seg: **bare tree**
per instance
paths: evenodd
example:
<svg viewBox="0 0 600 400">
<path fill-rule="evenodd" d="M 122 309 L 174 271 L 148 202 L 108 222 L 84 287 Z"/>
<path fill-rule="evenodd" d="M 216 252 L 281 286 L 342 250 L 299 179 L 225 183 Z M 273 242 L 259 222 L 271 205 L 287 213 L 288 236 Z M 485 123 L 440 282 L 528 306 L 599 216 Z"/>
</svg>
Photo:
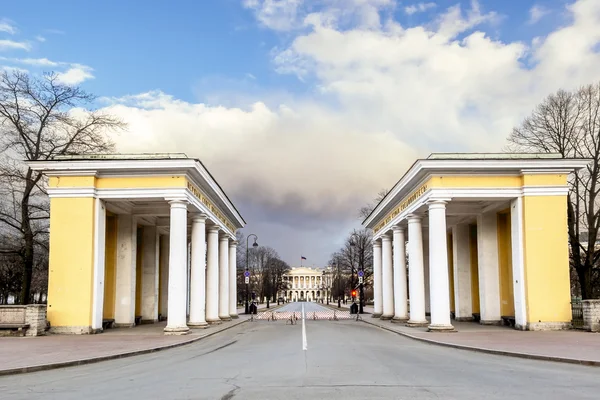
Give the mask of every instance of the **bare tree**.
<svg viewBox="0 0 600 400">
<path fill-rule="evenodd" d="M 358 214 L 359 219 L 364 219 L 368 217 L 376 207 L 383 199 L 389 192 L 389 190 L 387 189 L 381 189 L 378 193 L 373 202 L 368 204 L 364 206 L 359 209 Z"/>
<path fill-rule="evenodd" d="M 36 246 L 47 248 L 46 238 L 48 227 L 49 209 L 41 173 L 32 171 L 22 161 L 47 160 L 66 154 L 101 153 L 113 150 L 114 146 L 106 134 L 109 130 L 124 128 L 124 124 L 114 117 L 99 111 L 88 111 L 84 107 L 92 103 L 95 98 L 78 87 L 62 84 L 55 73 L 38 78 L 19 72 L 0 74 L 0 180 L 3 200 L 0 204 L 0 232 L 17 238 L 17 245 L 2 252 L 19 256 L 23 268 L 20 301 L 25 304 L 30 301 L 32 273 L 34 267 Z"/>
<path fill-rule="evenodd" d="M 341 279 L 335 278 L 333 288 L 334 292 L 338 292 L 338 280 L 341 290 L 351 289 L 356 287 L 358 283 L 358 271 L 364 270 L 364 279 L 365 285 L 369 282 L 373 272 L 372 233 L 367 229 L 362 229 L 358 230 L 354 230 L 349 234 L 344 243 L 343 247 L 336 252 L 331 257 L 330 264 L 334 269 L 333 273 L 337 275 L 338 264 L 341 272 Z"/>
<path fill-rule="evenodd" d="M 273 248 L 266 246 L 260 246 L 255 248 L 250 249 L 249 266 L 248 265 L 251 275 L 251 279 L 252 291 L 258 294 L 260 302 L 262 301 L 267 294 L 267 286 L 265 285 L 265 281 L 268 274 L 269 262 L 275 258 L 279 258 L 278 254 Z"/>
<path fill-rule="evenodd" d="M 600 83 L 583 87 L 574 93 L 562 90 L 547 97 L 520 126 L 516 127 L 508 138 L 509 144 L 507 150 L 512 152 L 516 151 L 556 153 L 563 158 L 581 157 L 591 159 L 587 168 L 574 174 L 569 178 L 570 188 L 567 204 L 568 225 L 571 265 L 575 269 L 581 293 L 583 299 L 596 298 L 600 297 L 600 280 L 598 268 L 600 252 L 596 247 L 600 225 L 599 183 L 600 175 Z"/>
<path fill-rule="evenodd" d="M 284 290 L 288 289 L 288 283 L 283 281 L 283 275 L 287 273 L 290 269 L 289 265 L 278 257 L 273 257 L 268 261 L 266 270 L 265 272 L 263 285 L 265 289 L 265 295 L 275 303 L 277 294 L 280 290 Z"/>
</svg>

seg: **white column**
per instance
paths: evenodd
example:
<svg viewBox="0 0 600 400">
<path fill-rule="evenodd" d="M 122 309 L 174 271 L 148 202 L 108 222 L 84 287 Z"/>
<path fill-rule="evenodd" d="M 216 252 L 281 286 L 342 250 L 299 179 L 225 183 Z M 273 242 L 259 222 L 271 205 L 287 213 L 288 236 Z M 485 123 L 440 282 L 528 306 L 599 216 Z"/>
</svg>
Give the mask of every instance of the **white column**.
<svg viewBox="0 0 600 400">
<path fill-rule="evenodd" d="M 455 318 L 457 321 L 472 320 L 471 275 L 470 238 L 469 224 L 460 224 L 452 227 L 453 249 L 454 290 L 455 306 Z"/>
<path fill-rule="evenodd" d="M 409 326 L 426 326 L 428 322 L 425 317 L 425 289 L 424 278 L 423 255 L 422 228 L 421 217 L 416 215 L 408 215 L 408 240 L 409 272 L 410 319 L 407 324 Z"/>
<path fill-rule="evenodd" d="M 495 212 L 482 214 L 477 217 L 478 270 L 479 276 L 480 310 L 481 324 L 496 324 L 501 321 L 500 308 L 499 262 L 498 257 L 497 230 L 497 216 Z"/>
<path fill-rule="evenodd" d="M 383 308 L 382 283 L 382 244 L 378 239 L 373 242 L 373 279 L 374 301 L 374 312 L 372 315 L 373 318 L 378 318 L 382 316 L 383 312 Z"/>
<path fill-rule="evenodd" d="M 106 209 L 103 201 L 99 199 L 95 199 L 95 217 L 94 250 L 93 291 L 92 314 L 91 328 L 93 333 L 102 331 L 103 310 L 104 296 L 105 264 L 105 249 L 106 217 Z"/>
<path fill-rule="evenodd" d="M 237 246 L 238 242 L 234 240 L 230 242 L 229 247 L 229 314 L 231 318 L 238 318 L 237 311 Z"/>
<path fill-rule="evenodd" d="M 206 307 L 206 245 L 205 240 L 206 238 L 205 227 L 206 215 L 196 215 L 192 221 L 191 252 L 190 306 L 190 313 L 188 325 L 195 328 L 206 328 L 208 325 L 205 319 Z"/>
<path fill-rule="evenodd" d="M 219 319 L 227 321 L 231 320 L 229 313 L 229 242 L 229 238 L 225 234 L 219 238 L 219 315 Z"/>
<path fill-rule="evenodd" d="M 426 315 L 430 315 L 431 308 L 430 307 L 430 273 L 429 250 L 430 248 L 428 234 L 422 238 L 423 246 L 423 261 L 424 283 L 425 305 L 425 311 Z"/>
<path fill-rule="evenodd" d="M 134 218 L 128 214 L 120 214 L 117 218 L 117 251 L 116 274 L 115 318 L 115 325 L 119 327 L 133 327 L 135 324 L 135 301 L 136 279 L 137 228 L 137 225 Z"/>
<path fill-rule="evenodd" d="M 219 230 L 218 226 L 209 226 L 207 234 L 207 253 L 206 296 L 206 321 L 212 324 L 216 324 L 220 323 L 219 314 L 219 240 L 218 236 Z"/>
<path fill-rule="evenodd" d="M 511 237 L 512 257 L 513 283 L 515 314 L 515 328 L 525 330 L 527 326 L 526 299 L 523 252 L 523 221 L 522 198 L 520 197 L 511 201 Z"/>
<path fill-rule="evenodd" d="M 166 334 L 180 335 L 188 333 L 189 329 L 186 323 L 186 296 L 187 290 L 186 271 L 187 217 L 187 203 L 184 201 L 170 201 L 170 237 L 169 260 L 169 285 L 167 325 L 164 330 Z"/>
<path fill-rule="evenodd" d="M 156 226 L 144 226 L 142 230 L 142 288 L 142 321 L 146 323 L 155 323 L 158 319 L 158 287 L 159 275 L 158 271 L 159 267 L 158 252 L 159 247 L 158 240 L 158 234 Z"/>
<path fill-rule="evenodd" d="M 161 235 L 159 242 L 160 249 L 159 253 L 160 269 L 159 267 L 160 290 L 159 313 L 162 320 L 168 315 L 168 285 L 169 263 L 169 242 L 170 240 L 169 235 Z"/>
<path fill-rule="evenodd" d="M 446 201 L 434 201 L 429 204 L 429 255 L 430 269 L 431 323 L 428 328 L 431 331 L 450 331 L 455 329 L 451 324 L 450 313 L 450 303 L 448 261 L 447 246 L 446 215 Z"/>
<path fill-rule="evenodd" d="M 392 257 L 392 237 L 387 233 L 382 236 L 382 287 L 383 311 L 381 319 L 385 320 L 389 320 L 393 318 L 394 314 L 393 280 Z"/>
<path fill-rule="evenodd" d="M 408 294 L 406 270 L 406 261 L 405 238 L 404 228 L 397 226 L 393 227 L 393 267 L 394 289 L 394 316 L 392 320 L 394 322 L 404 322 L 408 320 L 408 311 L 407 298 Z"/>
</svg>

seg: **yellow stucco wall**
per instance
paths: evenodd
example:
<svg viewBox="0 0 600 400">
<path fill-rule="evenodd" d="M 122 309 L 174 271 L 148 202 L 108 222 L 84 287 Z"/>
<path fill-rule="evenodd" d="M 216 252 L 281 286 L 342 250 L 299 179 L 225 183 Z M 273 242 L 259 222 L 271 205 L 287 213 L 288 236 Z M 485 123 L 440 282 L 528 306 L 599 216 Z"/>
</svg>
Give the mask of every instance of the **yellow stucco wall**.
<svg viewBox="0 0 600 400">
<path fill-rule="evenodd" d="M 449 188 L 447 187 L 465 188 L 482 187 L 480 188 L 497 187 L 520 187 L 522 184 L 522 180 L 520 176 L 434 176 L 429 179 L 427 186 L 433 188 L 440 187 Z"/>
<path fill-rule="evenodd" d="M 515 316 L 514 301 L 514 293 L 512 267 L 511 223 L 510 209 L 498 212 L 497 219 L 498 257 L 499 265 L 500 302 L 501 316 Z"/>
<path fill-rule="evenodd" d="M 525 286 L 527 302 L 527 319 L 529 323 L 548 322 L 571 322 L 570 293 L 569 260 L 567 225 L 567 215 L 566 196 L 523 196 L 523 226 L 524 246 Z"/>
<path fill-rule="evenodd" d="M 109 177 L 97 178 L 93 176 L 65 176 L 61 177 L 50 177 L 49 182 L 49 187 L 86 187 L 109 188 L 146 188 L 181 187 L 185 187 L 187 183 L 185 176 L 158 176 L 136 177 Z"/>
<path fill-rule="evenodd" d="M 561 174 L 536 174 L 534 175 L 524 175 L 522 178 L 524 186 L 543 186 L 566 185 L 567 183 L 567 175 Z"/>
<path fill-rule="evenodd" d="M 108 178 L 101 178 L 97 179 L 96 186 L 98 188 L 152 188 L 181 187 L 185 187 L 187 182 L 186 178 L 183 176 L 167 176 L 165 177 L 130 177 Z"/>
<path fill-rule="evenodd" d="M 95 202 L 93 198 L 50 198 L 50 241 L 48 295 L 48 312 L 47 317 L 52 327 L 91 327 L 91 316 L 93 293 L 92 289 L 93 271 L 94 236 L 94 220 Z"/>
<path fill-rule="evenodd" d="M 49 178 L 49 187 L 55 188 L 62 187 L 95 187 L 96 178 L 93 176 L 67 176 L 59 177 L 53 176 Z"/>
<path fill-rule="evenodd" d="M 116 281 L 116 267 L 117 245 L 117 216 L 107 215 L 106 222 L 105 251 L 105 268 L 104 291 L 103 318 L 110 319 L 114 319 L 115 305 Z"/>
</svg>

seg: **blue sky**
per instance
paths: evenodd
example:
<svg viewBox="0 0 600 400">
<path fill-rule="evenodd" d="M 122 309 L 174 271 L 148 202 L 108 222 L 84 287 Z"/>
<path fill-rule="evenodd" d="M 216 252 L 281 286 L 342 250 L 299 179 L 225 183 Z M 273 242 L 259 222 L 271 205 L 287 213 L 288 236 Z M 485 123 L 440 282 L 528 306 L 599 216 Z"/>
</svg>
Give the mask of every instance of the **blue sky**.
<svg viewBox="0 0 600 400">
<path fill-rule="evenodd" d="M 43 57 L 53 60 L 83 64 L 93 68 L 95 78 L 85 84 L 86 89 L 101 96 L 120 96 L 158 89 L 186 101 L 203 100 L 204 94 L 230 87 L 239 87 L 251 93 L 266 88 L 276 88 L 283 91 L 302 92 L 310 89 L 311 80 L 301 82 L 293 76 L 279 74 L 274 70 L 270 56 L 272 49 L 288 44 L 294 37 L 290 32 L 275 32 L 257 23 L 252 11 L 237 0 L 186 1 L 168 2 L 156 0 L 144 1 L 125 1 L 115 0 L 86 2 L 29 0 L 3 3 L 2 16 L 10 21 L 18 30 L 16 34 L 3 36 L 16 40 L 24 40 L 32 43 L 32 48 L 25 56 L 34 58 Z M 552 29 L 565 18 L 561 13 L 566 0 L 488 0 L 479 2 L 483 10 L 495 10 L 500 17 L 499 22 L 481 28 L 493 37 L 503 40 L 529 40 Z M 393 18 L 406 27 L 419 25 L 428 21 L 432 14 L 457 4 L 467 9 L 471 1 L 437 0 L 437 6 L 408 16 L 404 9 L 419 2 L 401 2 L 391 10 L 382 11 L 384 18 Z M 542 2 L 551 13 L 534 25 L 528 24 L 530 8 Z M 23 51 L 15 50 L 2 53 L 6 56 L 24 57 Z M 314 12 L 323 8 L 319 1 L 307 2 Z M 45 42 L 35 41 L 36 35 L 45 38 Z"/>
<path fill-rule="evenodd" d="M 600 81 L 600 0 L 290 0 L 116 1 L 5 1 L 0 13 L 0 69 L 21 68 L 34 74 L 54 69 L 65 83 L 76 84 L 105 99 L 97 105 L 127 121 L 128 131 L 113 137 L 120 152 L 182 152 L 201 159 L 229 194 L 262 244 L 275 248 L 290 264 L 298 263 L 300 254 L 308 258 L 307 264 L 324 265 L 351 229 L 361 226 L 356 212 L 382 189 L 391 187 L 415 160 L 432 152 L 499 152 L 506 143 L 506 137 L 548 93 Z"/>
</svg>

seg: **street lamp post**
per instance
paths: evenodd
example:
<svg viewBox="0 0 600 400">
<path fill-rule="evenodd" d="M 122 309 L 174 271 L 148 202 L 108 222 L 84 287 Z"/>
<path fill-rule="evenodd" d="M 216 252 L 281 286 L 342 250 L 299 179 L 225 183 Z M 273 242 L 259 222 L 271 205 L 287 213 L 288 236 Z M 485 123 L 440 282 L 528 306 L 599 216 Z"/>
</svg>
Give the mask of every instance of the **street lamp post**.
<svg viewBox="0 0 600 400">
<path fill-rule="evenodd" d="M 359 278 L 360 282 L 359 287 L 359 294 L 360 298 L 359 305 L 359 313 L 362 314 L 364 313 L 364 289 L 363 285 L 364 277 L 364 268 L 362 265 L 360 271 L 362 271 L 363 275 L 362 280 L 360 276 Z M 352 258 L 354 261 L 354 252 L 355 242 L 351 239 L 351 240 L 350 244 L 353 249 L 353 254 Z M 356 237 L 359 238 L 357 234 L 354 231 L 351 235 L 351 238 Z M 352 272 L 353 274 L 354 269 L 354 267 Z M 358 271 L 357 274 L 358 276 Z"/>
<path fill-rule="evenodd" d="M 251 234 L 247 236 L 246 256 L 246 260 L 245 279 L 248 277 L 246 277 L 248 270 L 249 272 L 249 263 L 248 265 L 249 259 L 249 240 L 250 236 L 254 236 L 254 242 L 252 246 L 255 248 L 259 246 L 257 242 L 258 238 L 256 234 Z M 249 314 L 249 285 L 247 282 L 245 285 L 246 296 L 245 294 L 245 314 Z"/>
<path fill-rule="evenodd" d="M 340 269 L 339 260 L 336 260 L 337 266 L 337 283 L 338 288 L 337 292 L 338 296 L 338 308 L 341 308 L 341 301 L 340 288 L 341 280 Z"/>
</svg>

